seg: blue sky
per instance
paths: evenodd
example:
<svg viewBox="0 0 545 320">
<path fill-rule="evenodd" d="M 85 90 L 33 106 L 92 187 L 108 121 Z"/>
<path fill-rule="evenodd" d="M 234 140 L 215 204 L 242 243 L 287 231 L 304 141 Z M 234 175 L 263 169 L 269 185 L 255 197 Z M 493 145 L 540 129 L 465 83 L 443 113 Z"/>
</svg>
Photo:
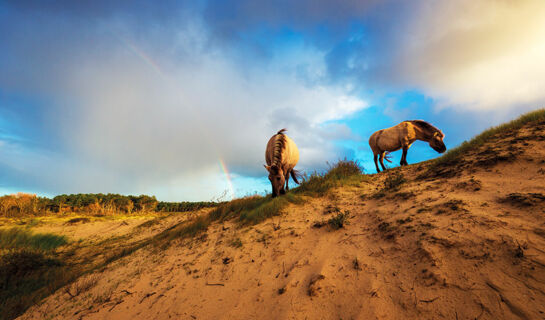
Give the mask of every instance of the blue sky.
<svg viewBox="0 0 545 320">
<path fill-rule="evenodd" d="M 28 192 L 51 196 L 62 193 L 111 192 L 126 194 L 152 194 L 163 200 L 209 200 L 270 190 L 263 165 L 265 146 L 270 136 L 283 127 L 299 147 L 301 156 L 298 167 L 305 172 L 327 169 L 327 163 L 346 157 L 360 161 L 367 173 L 375 173 L 367 141 L 370 133 L 408 119 L 425 119 L 444 131 L 449 149 L 487 128 L 509 120 L 525 112 L 543 107 L 545 99 L 545 4 L 542 0 L 504 1 L 334 1 L 163 1 L 138 1 L 3 1 L 0 6 L 0 193 Z M 439 156 L 423 142 L 416 142 L 408 153 L 409 164 Z M 393 154 L 394 165 L 399 162 L 400 152 Z"/>
</svg>

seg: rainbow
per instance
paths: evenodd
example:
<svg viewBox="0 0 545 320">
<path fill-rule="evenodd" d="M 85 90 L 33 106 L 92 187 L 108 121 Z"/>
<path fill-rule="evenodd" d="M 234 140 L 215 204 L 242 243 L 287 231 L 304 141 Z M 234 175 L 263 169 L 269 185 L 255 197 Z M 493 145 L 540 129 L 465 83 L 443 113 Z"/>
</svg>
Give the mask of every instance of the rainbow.
<svg viewBox="0 0 545 320">
<path fill-rule="evenodd" d="M 157 62 L 156 62 L 143 51 L 137 47 L 134 43 L 127 39 L 116 33 L 114 33 L 117 38 L 132 52 L 139 57 L 145 62 L 160 75 L 160 76 L 165 77 L 164 73 L 161 69 Z"/>
<path fill-rule="evenodd" d="M 230 174 L 224 161 L 220 158 L 219 160 L 220 166 L 224 173 L 228 184 L 229 191 L 231 196 L 231 200 L 233 200 L 235 198 L 235 194 Z"/>
<path fill-rule="evenodd" d="M 162 70 L 158 63 L 155 61 L 135 44 L 128 39 L 124 38 L 119 34 L 114 32 L 114 36 L 122 43 L 133 53 L 140 58 L 149 66 L 159 75 L 164 79 L 169 80 L 166 75 Z M 219 159 L 220 167 L 223 171 L 226 178 L 228 187 L 228 191 L 231 197 L 231 200 L 235 198 L 235 193 L 231 177 L 226 165 L 222 158 L 218 157 Z M 203 136 L 207 137 L 210 143 L 214 146 L 213 139 L 212 141 L 207 133 L 203 131 Z M 172 85 L 176 86 L 172 81 L 168 81 Z M 204 128 L 203 125 L 199 127 Z"/>
</svg>

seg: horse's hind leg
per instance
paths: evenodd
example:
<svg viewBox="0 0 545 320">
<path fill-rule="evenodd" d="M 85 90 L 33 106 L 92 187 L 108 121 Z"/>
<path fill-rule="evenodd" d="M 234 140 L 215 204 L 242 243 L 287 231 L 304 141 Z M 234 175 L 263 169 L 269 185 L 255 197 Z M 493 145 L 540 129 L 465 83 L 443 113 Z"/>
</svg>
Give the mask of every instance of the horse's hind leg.
<svg viewBox="0 0 545 320">
<path fill-rule="evenodd" d="M 386 170 L 386 168 L 383 161 L 385 156 L 385 152 L 383 152 L 380 154 L 380 158 L 379 158 L 381 166 L 383 170 Z"/>
<path fill-rule="evenodd" d="M 374 162 L 376 166 L 377 173 L 381 172 L 378 165 L 378 154 L 374 154 Z"/>
<path fill-rule="evenodd" d="M 401 160 L 400 165 L 408 165 L 407 161 L 406 160 L 408 149 L 408 147 L 406 146 L 403 147 L 403 152 Z"/>
</svg>

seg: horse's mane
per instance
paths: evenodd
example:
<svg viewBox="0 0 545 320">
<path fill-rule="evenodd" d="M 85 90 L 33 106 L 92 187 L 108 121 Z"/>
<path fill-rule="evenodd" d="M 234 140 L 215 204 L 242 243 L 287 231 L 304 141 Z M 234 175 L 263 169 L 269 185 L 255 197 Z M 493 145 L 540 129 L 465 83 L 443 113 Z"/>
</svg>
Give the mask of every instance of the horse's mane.
<svg viewBox="0 0 545 320">
<path fill-rule="evenodd" d="M 273 158 L 272 165 L 278 165 L 278 162 L 281 161 L 281 155 L 283 150 L 284 150 L 286 143 L 284 132 L 288 130 L 284 129 L 286 128 L 279 130 L 275 136 L 275 139 L 273 151 Z"/>
<path fill-rule="evenodd" d="M 432 125 L 428 122 L 421 120 L 406 120 L 406 122 L 410 122 L 414 125 L 419 127 L 423 130 L 431 133 L 432 134 L 436 132 L 441 132 L 439 129 Z"/>
</svg>

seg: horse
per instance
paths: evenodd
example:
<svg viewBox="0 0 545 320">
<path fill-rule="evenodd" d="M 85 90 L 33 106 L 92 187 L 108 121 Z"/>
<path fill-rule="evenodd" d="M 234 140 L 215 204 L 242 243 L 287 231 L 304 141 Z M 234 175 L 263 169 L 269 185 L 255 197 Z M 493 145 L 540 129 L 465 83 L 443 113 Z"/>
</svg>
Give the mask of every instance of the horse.
<svg viewBox="0 0 545 320">
<path fill-rule="evenodd" d="M 443 141 L 445 136 L 442 131 L 425 121 L 421 120 L 408 120 L 402 122 L 395 126 L 377 131 L 372 134 L 369 140 L 369 144 L 373 152 L 377 172 L 380 172 L 377 159 L 380 154 L 380 163 L 383 170 L 386 170 L 383 161 L 386 154 L 387 153 L 403 149 L 400 165 L 408 165 L 406 158 L 408 149 L 417 140 L 428 142 L 431 148 L 440 153 L 444 153 L 447 149 Z M 388 158 L 387 161 L 391 162 Z"/>
<path fill-rule="evenodd" d="M 299 159 L 299 152 L 295 143 L 286 135 L 284 133 L 287 129 L 282 129 L 270 138 L 267 144 L 265 154 L 265 158 L 267 165 L 264 165 L 269 174 L 268 179 L 270 180 L 272 187 L 272 196 L 273 198 L 281 194 L 284 194 L 289 188 L 288 184 L 290 175 L 297 184 L 299 184 L 298 177 L 298 172 L 294 168 Z"/>
</svg>

